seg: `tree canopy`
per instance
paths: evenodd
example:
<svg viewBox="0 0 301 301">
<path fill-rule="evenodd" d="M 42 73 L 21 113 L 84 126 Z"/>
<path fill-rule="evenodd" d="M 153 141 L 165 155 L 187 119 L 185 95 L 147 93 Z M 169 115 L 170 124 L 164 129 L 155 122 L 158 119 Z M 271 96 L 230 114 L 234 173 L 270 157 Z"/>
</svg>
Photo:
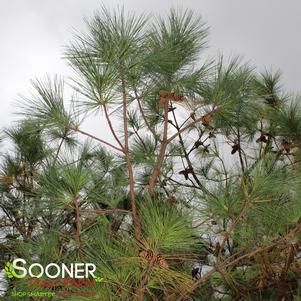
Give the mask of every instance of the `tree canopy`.
<svg viewBox="0 0 301 301">
<path fill-rule="evenodd" d="M 73 296 L 72 300 L 136 301 L 149 300 L 183 301 L 194 300 L 300 300 L 301 170 L 301 98 L 283 90 L 280 71 L 267 70 L 262 72 L 239 57 L 227 58 L 220 56 L 213 59 L 206 57 L 208 42 L 208 28 L 200 16 L 188 10 L 171 9 L 166 17 L 137 16 L 123 9 L 109 10 L 103 7 L 87 22 L 87 32 L 75 34 L 74 41 L 65 47 L 64 58 L 74 71 L 74 77 L 66 81 L 58 76 L 34 80 L 32 93 L 19 100 L 17 112 L 20 121 L 3 131 L 0 177 L 1 264 L 20 256 L 30 262 L 50 263 L 94 262 L 103 281 L 93 288 L 94 296 Z M 5 277 L 3 295 L 6 300 L 13 300 L 12 291 L 28 289 L 26 280 Z M 111 140 L 84 130 L 84 122 L 93 115 L 99 121 L 94 128 L 108 125 Z M 67 97 L 63 87 L 67 82 L 76 96 Z M 65 300 L 58 296 L 38 300 Z"/>
</svg>

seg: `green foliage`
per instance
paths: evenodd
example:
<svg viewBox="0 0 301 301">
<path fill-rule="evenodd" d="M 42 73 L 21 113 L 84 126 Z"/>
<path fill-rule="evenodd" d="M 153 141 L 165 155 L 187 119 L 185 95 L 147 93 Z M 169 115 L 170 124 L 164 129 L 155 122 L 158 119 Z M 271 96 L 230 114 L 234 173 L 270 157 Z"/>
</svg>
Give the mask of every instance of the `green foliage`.
<svg viewBox="0 0 301 301">
<path fill-rule="evenodd" d="M 167 17 L 154 18 L 127 13 L 124 8 L 111 11 L 104 7 L 87 22 L 87 34 L 76 34 L 74 40 L 66 49 L 65 58 L 77 74 L 70 85 L 77 96 L 69 100 L 64 95 L 64 82 L 59 78 L 33 81 L 34 93 L 20 101 L 18 113 L 21 118 L 14 126 L 3 131 L 8 147 L 1 152 L 0 185 L 0 227 L 3 238 L 0 244 L 2 266 L 18 257 L 45 265 L 51 262 L 60 263 L 91 262 L 97 266 L 93 297 L 75 296 L 71 300 L 148 300 L 298 300 L 300 279 L 301 155 L 301 116 L 300 97 L 283 92 L 280 72 L 265 71 L 261 73 L 238 57 L 226 59 L 222 56 L 210 61 L 202 56 L 207 45 L 208 29 L 200 17 L 188 10 L 171 9 Z M 99 138 L 81 128 L 91 112 L 99 114 L 110 130 L 112 141 L 106 136 Z M 4 297 L 9 301 L 13 290 L 28 290 L 27 279 L 14 279 L 7 264 Z"/>
<path fill-rule="evenodd" d="M 299 144 L 301 140 L 301 104 L 300 99 L 301 98 L 297 97 L 291 101 L 285 106 L 280 107 L 274 116 L 272 120 L 277 124 L 277 131 L 278 135 L 295 142 Z"/>
<path fill-rule="evenodd" d="M 150 201 L 146 204 L 142 205 L 141 212 L 141 217 L 143 221 L 143 235 L 147 241 L 151 249 L 158 249 L 158 248 L 164 252 L 175 252 L 184 251 L 189 252 L 189 249 L 195 244 L 194 235 L 194 231 L 189 226 L 189 220 L 188 216 L 172 206 L 167 202 L 163 200 L 157 200 L 154 202 Z"/>
</svg>

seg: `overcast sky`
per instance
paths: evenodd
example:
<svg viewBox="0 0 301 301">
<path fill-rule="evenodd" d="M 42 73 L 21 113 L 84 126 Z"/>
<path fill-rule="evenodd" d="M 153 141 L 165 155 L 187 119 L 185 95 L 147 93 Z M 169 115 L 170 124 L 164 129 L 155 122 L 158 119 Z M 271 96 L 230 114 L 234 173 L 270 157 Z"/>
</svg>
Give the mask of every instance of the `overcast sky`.
<svg viewBox="0 0 301 301">
<path fill-rule="evenodd" d="M 2 0 L 0 12 L 0 110 L 0 127 L 8 125 L 12 119 L 13 104 L 17 98 L 18 93 L 26 93 L 30 86 L 30 79 L 43 76 L 47 73 L 68 76 L 70 72 L 61 58 L 62 54 L 62 47 L 72 39 L 73 29 L 84 30 L 83 16 L 91 16 L 99 7 L 101 3 L 111 7 L 124 4 L 130 10 L 149 13 L 166 12 L 171 6 L 189 8 L 201 14 L 210 27 L 210 48 L 208 52 L 211 57 L 220 52 L 227 55 L 234 54 L 241 54 L 262 70 L 265 66 L 282 69 L 285 87 L 291 91 L 300 91 L 301 63 L 301 43 L 300 39 L 301 17 L 301 0 L 295 0 L 193 0 L 178 1 L 174 0 L 127 0 L 121 1 L 109 0 L 105 1 L 89 0 Z"/>
</svg>

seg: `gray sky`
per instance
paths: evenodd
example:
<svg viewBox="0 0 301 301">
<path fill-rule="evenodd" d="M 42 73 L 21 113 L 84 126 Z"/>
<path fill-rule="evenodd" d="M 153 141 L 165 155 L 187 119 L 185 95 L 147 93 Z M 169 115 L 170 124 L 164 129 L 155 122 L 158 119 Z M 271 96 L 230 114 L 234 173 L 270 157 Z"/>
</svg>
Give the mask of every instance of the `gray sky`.
<svg viewBox="0 0 301 301">
<path fill-rule="evenodd" d="M 8 125 L 12 120 L 13 103 L 17 98 L 18 93 L 26 93 L 30 86 L 30 79 L 43 76 L 47 73 L 54 74 L 70 75 L 70 71 L 61 58 L 63 45 L 67 44 L 72 37 L 73 28 L 84 30 L 83 16 L 91 16 L 101 3 L 111 7 L 124 4 L 130 10 L 149 13 L 166 12 L 171 6 L 189 8 L 201 14 L 210 27 L 210 44 L 209 55 L 213 56 L 219 52 L 229 55 L 234 54 L 243 54 L 246 60 L 249 60 L 262 70 L 265 66 L 282 69 L 285 87 L 292 92 L 300 90 L 299 82 L 301 75 L 301 44 L 299 33 L 301 26 L 301 0 L 295 0 L 197 0 L 178 1 L 174 0 L 127 0 L 121 1 L 109 0 L 101 2 L 97 0 L 2 0 L 0 14 L 0 109 L 0 127 Z"/>
</svg>

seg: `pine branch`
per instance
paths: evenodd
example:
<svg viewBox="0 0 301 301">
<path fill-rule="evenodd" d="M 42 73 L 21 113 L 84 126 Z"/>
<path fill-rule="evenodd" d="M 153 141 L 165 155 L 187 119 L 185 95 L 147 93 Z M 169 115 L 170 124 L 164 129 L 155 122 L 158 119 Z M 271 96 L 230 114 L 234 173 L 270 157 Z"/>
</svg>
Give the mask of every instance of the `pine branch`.
<svg viewBox="0 0 301 301">
<path fill-rule="evenodd" d="M 164 121 L 163 138 L 161 143 L 160 144 L 160 150 L 158 163 L 156 164 L 150 177 L 148 189 L 149 194 L 152 195 L 154 194 L 154 190 L 157 180 L 159 176 L 164 162 L 165 154 L 167 147 L 168 143 L 169 143 L 167 139 L 168 129 L 168 102 L 164 102 Z"/>
<path fill-rule="evenodd" d="M 141 104 L 141 99 L 143 99 L 139 96 L 136 88 L 134 88 L 135 97 L 137 100 L 138 105 L 139 109 L 139 110 L 144 121 L 149 131 L 153 134 L 154 138 L 160 142 L 162 142 L 159 135 L 157 135 L 157 134 L 150 125 L 145 114 Z"/>
<path fill-rule="evenodd" d="M 91 134 L 81 130 L 77 127 L 69 126 L 71 125 L 66 125 L 66 129 L 67 128 L 74 131 L 79 133 L 83 135 L 93 139 L 99 142 L 109 146 L 118 151 L 123 152 L 123 149 L 121 149 L 104 140 L 97 137 Z"/>
<path fill-rule="evenodd" d="M 124 153 L 125 150 L 125 146 L 123 146 L 116 134 L 113 126 L 110 119 L 106 105 L 107 104 L 103 104 L 103 106 L 105 114 L 106 119 L 112 134 L 122 150 L 123 150 Z"/>
<path fill-rule="evenodd" d="M 133 169 L 130 156 L 129 145 L 129 135 L 128 131 L 127 114 L 127 97 L 125 83 L 123 76 L 122 77 L 122 87 L 123 109 L 123 117 L 124 137 L 125 141 L 124 148 L 123 148 L 126 160 L 128 173 L 129 177 L 130 192 L 131 202 L 131 207 L 134 224 L 134 230 L 135 238 L 140 241 L 141 233 L 141 223 L 140 218 L 138 214 L 137 207 L 136 196 L 134 184 L 134 180 Z"/>
</svg>

